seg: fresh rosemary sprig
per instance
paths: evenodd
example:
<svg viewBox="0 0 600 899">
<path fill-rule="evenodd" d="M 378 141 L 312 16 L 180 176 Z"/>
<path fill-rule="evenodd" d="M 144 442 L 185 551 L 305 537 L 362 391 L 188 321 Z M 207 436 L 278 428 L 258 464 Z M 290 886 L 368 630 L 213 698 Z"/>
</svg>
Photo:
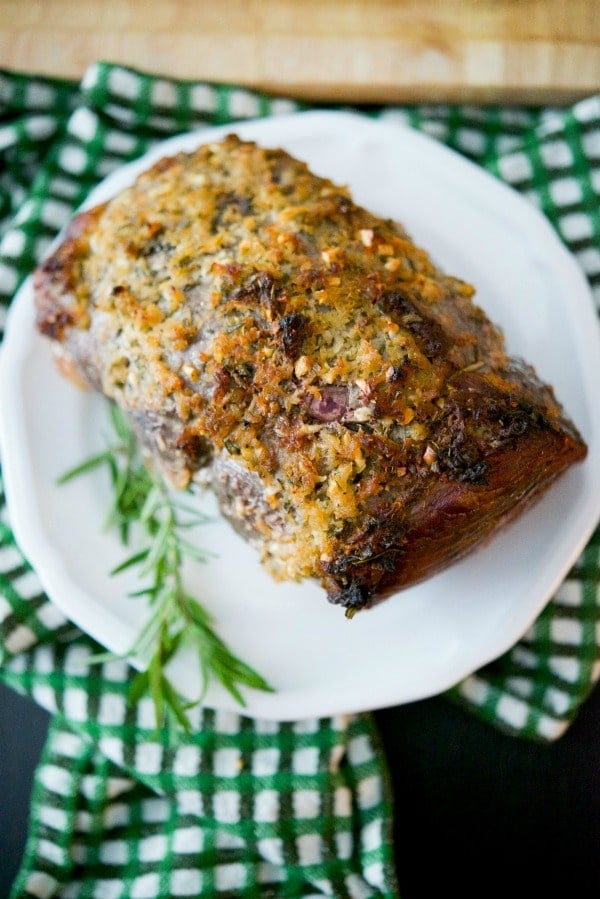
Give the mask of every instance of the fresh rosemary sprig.
<svg viewBox="0 0 600 899">
<path fill-rule="evenodd" d="M 157 726 L 179 724 L 187 731 L 191 730 L 187 711 L 203 701 L 209 684 L 214 681 L 223 685 L 241 706 L 246 705 L 240 688 L 247 687 L 267 691 L 272 689 L 256 671 L 233 655 L 215 631 L 210 614 L 186 590 L 181 576 L 185 557 L 204 563 L 208 555 L 183 536 L 184 530 L 207 521 L 199 512 L 172 498 L 160 477 L 149 470 L 140 459 L 135 438 L 119 408 L 112 402 L 109 408 L 114 440 L 106 449 L 66 472 L 58 481 L 64 483 L 83 474 L 105 466 L 109 471 L 113 494 L 106 525 L 117 529 L 121 542 L 126 545 L 131 542 L 133 529 L 140 530 L 143 536 L 140 547 L 110 573 L 117 574 L 127 569 L 137 568 L 139 575 L 148 585 L 130 595 L 146 598 L 154 610 L 127 655 L 149 661 L 147 668 L 135 676 L 129 689 L 129 701 L 134 704 L 143 696 L 149 694 L 153 700 Z M 183 645 L 192 646 L 197 652 L 202 678 L 202 691 L 197 701 L 189 702 L 173 687 L 165 672 L 166 666 Z M 113 658 L 114 654 L 105 653 L 95 657 L 95 662 Z"/>
</svg>

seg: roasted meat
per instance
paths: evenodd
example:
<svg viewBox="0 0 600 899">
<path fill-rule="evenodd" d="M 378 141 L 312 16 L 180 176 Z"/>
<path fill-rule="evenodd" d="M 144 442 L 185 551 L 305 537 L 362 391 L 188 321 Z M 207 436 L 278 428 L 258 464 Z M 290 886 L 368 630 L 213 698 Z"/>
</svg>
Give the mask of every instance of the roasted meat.
<svg viewBox="0 0 600 899">
<path fill-rule="evenodd" d="M 586 446 L 553 395 L 526 364 L 507 357 L 501 333 L 474 302 L 472 286 L 439 270 L 398 224 L 381 219 L 355 204 L 346 189 L 318 176 L 281 150 L 264 149 L 234 137 L 159 161 L 111 202 L 76 216 L 57 250 L 38 269 L 34 278 L 38 328 L 53 341 L 62 371 L 109 397 L 127 413 L 148 459 L 179 489 L 197 481 L 213 485 L 225 516 L 260 552 L 264 564 L 277 579 L 319 578 L 331 600 L 353 611 L 430 575 L 471 550 L 546 488 L 565 469 L 585 456 Z"/>
</svg>

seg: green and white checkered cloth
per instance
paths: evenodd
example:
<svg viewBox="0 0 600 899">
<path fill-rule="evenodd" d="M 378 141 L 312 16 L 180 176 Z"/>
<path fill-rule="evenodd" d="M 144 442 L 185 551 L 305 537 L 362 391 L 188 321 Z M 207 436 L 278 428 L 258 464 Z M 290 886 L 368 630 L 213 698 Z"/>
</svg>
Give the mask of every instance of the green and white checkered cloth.
<svg viewBox="0 0 600 899">
<path fill-rule="evenodd" d="M 355 899 L 398 896 L 393 858 L 390 791 L 385 761 L 370 714 L 277 724 L 205 709 L 192 711 L 193 732 L 171 741 L 155 733 L 151 702 L 144 700 L 134 710 L 124 701 L 131 670 L 121 660 L 93 666 L 88 661 L 98 646 L 77 630 L 42 592 L 38 578 L 15 545 L 0 483 L 0 638 L 3 654 L 0 675 L 6 684 L 30 695 L 53 715 L 48 742 L 36 776 L 28 846 L 12 897 L 65 897 L 330 897 Z M 86 194 L 100 179 L 165 136 L 199 127 L 295 111 L 301 104 L 232 87 L 152 77 L 103 62 L 90 68 L 80 84 L 0 72 L 0 327 L 13 293 Z M 600 302 L 600 96 L 562 110 L 435 105 L 370 109 L 366 113 L 418 128 L 473 159 L 523 193 L 543 210 L 580 264 Z M 600 676 L 598 623 L 600 533 L 596 533 L 550 604 L 527 633 L 506 655 L 461 682 L 447 695 L 490 724 L 521 737 L 549 741 L 564 733 Z"/>
</svg>

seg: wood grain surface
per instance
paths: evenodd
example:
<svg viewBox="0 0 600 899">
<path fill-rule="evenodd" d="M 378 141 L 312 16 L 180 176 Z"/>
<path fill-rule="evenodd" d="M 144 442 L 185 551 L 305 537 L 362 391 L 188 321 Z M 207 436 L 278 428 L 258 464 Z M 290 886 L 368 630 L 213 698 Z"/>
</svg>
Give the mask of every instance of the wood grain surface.
<svg viewBox="0 0 600 899">
<path fill-rule="evenodd" d="M 160 74 L 236 84 L 312 100 L 368 102 L 433 101 L 567 102 L 600 89 L 600 0 L 360 0 L 109 0 L 0 0 L 0 66 L 16 70 L 80 78 L 89 64 L 100 59 L 123 63 Z"/>
</svg>

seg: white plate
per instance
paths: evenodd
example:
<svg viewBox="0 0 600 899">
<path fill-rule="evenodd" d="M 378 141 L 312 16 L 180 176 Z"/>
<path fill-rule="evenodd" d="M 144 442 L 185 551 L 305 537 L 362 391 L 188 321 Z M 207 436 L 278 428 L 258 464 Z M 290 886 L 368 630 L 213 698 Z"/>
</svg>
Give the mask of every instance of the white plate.
<svg viewBox="0 0 600 899">
<path fill-rule="evenodd" d="M 315 112 L 206 130 L 167 141 L 146 157 L 114 173 L 92 193 L 86 206 L 102 201 L 130 182 L 153 159 L 234 131 L 267 146 L 283 146 L 319 173 L 349 185 L 356 200 L 383 216 L 397 217 L 445 269 L 476 284 L 478 301 L 505 331 L 510 351 L 527 359 L 554 388 L 590 446 L 587 461 L 569 471 L 535 507 L 529 510 L 488 545 L 441 574 L 347 621 L 340 608 L 329 605 L 317 584 L 274 584 L 261 568 L 255 554 L 222 520 L 202 529 L 198 540 L 219 555 L 211 564 L 188 566 L 188 586 L 215 615 L 219 632 L 236 653 L 259 670 L 276 689 L 275 693 L 248 692 L 246 713 L 254 717 L 292 719 L 371 709 L 416 700 L 443 691 L 514 644 L 544 607 L 589 538 L 600 511 L 600 407 L 597 398 L 600 370 L 598 327 L 587 282 L 546 221 L 528 202 L 477 167 L 425 136 L 392 123 L 377 122 L 347 113 Z M 16 538 L 36 569 L 47 592 L 67 616 L 109 649 L 125 652 L 148 614 L 141 600 L 126 599 L 132 576 L 109 577 L 108 571 L 124 557 L 116 536 L 101 531 L 108 496 L 103 476 L 87 476 L 59 488 L 56 476 L 100 447 L 106 426 L 103 400 L 72 388 L 54 369 L 49 343 L 35 333 L 31 285 L 27 282 L 11 306 L 0 370 L 0 430 L 7 495 Z M 178 687 L 193 696 L 199 683 L 194 660 L 183 655 L 171 669 Z M 240 710 L 225 692 L 211 688 L 207 705 Z"/>
</svg>

